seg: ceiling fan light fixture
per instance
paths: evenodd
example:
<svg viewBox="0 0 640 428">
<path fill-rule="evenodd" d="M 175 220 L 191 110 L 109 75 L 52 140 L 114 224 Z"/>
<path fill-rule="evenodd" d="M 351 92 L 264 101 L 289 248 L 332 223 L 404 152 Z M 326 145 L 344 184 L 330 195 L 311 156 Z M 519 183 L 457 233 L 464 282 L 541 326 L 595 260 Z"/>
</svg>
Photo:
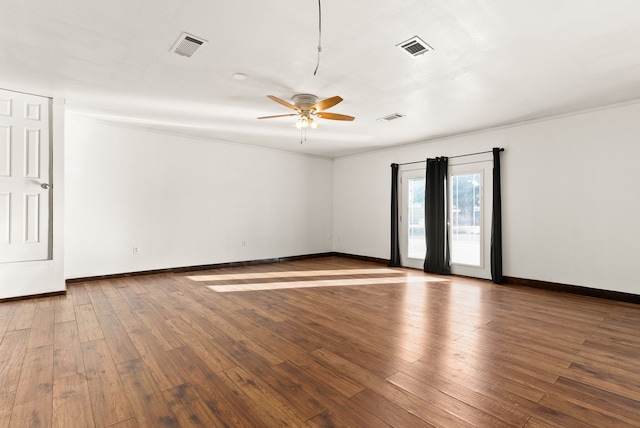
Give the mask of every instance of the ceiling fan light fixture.
<svg viewBox="0 0 640 428">
<path fill-rule="evenodd" d="M 318 125 L 316 121 L 314 121 L 310 114 L 306 112 L 302 112 L 304 113 L 301 113 L 295 125 L 296 129 L 302 129 L 310 127 L 312 129 L 317 129 Z"/>
<path fill-rule="evenodd" d="M 296 126 L 298 129 L 307 128 L 309 125 L 309 119 L 308 117 L 303 115 L 298 120 L 296 124 Z"/>
</svg>

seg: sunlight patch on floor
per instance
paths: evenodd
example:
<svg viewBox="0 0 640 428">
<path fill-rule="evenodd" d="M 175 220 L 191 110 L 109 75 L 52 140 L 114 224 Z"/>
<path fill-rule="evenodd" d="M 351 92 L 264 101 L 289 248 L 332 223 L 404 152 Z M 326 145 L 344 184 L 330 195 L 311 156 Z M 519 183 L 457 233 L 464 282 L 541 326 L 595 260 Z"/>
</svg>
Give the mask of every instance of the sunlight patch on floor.
<svg viewBox="0 0 640 428">
<path fill-rule="evenodd" d="M 281 278 L 304 277 L 326 276 L 349 275 L 363 275 L 386 274 L 400 274 L 404 272 L 396 270 L 384 268 L 376 268 L 374 269 L 351 269 L 317 270 L 297 271 L 275 272 L 238 273 L 234 274 L 223 274 L 191 275 L 186 277 L 187 279 L 200 282 L 209 281 L 238 280 L 269 278 Z"/>
<path fill-rule="evenodd" d="M 328 287 L 391 284 L 425 283 L 430 282 L 441 282 L 450 280 L 420 275 L 418 276 L 408 276 L 380 278 L 364 278 L 348 279 L 326 280 L 294 281 L 243 284 L 223 285 L 211 285 L 207 287 L 213 291 L 220 292 L 255 291 L 299 288 Z"/>
</svg>

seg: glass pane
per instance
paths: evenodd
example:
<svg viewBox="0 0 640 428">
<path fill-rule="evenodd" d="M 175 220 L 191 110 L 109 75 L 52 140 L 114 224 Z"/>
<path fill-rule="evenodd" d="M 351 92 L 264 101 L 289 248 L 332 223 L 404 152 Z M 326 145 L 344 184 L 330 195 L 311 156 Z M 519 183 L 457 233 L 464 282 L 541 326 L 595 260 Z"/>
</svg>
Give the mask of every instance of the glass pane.
<svg viewBox="0 0 640 428">
<path fill-rule="evenodd" d="M 408 258 L 424 259 L 426 251 L 424 224 L 424 209 L 425 187 L 425 178 L 413 178 L 408 181 L 408 232 Z"/>
<path fill-rule="evenodd" d="M 451 259 L 452 263 L 476 266 L 481 266 L 481 200 L 480 193 L 481 177 L 479 173 L 460 175 L 451 175 L 451 229 L 452 235 L 451 246 Z"/>
</svg>

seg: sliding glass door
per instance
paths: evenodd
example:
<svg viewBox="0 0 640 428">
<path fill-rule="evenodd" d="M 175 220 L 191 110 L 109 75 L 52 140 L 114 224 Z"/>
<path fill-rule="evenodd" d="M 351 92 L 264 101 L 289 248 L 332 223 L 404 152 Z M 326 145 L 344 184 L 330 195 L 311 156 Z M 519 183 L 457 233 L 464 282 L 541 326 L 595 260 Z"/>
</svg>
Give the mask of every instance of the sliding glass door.
<svg viewBox="0 0 640 428">
<path fill-rule="evenodd" d="M 490 279 L 490 244 L 492 191 L 491 186 L 492 162 L 486 161 L 448 166 L 448 203 L 447 207 L 449 227 L 449 239 L 451 259 L 451 270 L 453 274 Z M 400 172 L 400 217 L 400 249 L 402 266 L 422 269 L 426 253 L 425 230 L 425 168 L 405 170 Z M 489 184 L 485 185 L 487 179 Z"/>
<path fill-rule="evenodd" d="M 400 177 L 401 198 L 400 229 L 401 261 L 403 266 L 422 269 L 425 257 L 426 250 L 424 220 L 425 172 L 424 168 L 421 169 L 402 171 Z"/>
<path fill-rule="evenodd" d="M 482 265 L 482 244 L 483 234 L 482 221 L 483 217 L 482 212 L 482 172 L 469 172 L 467 173 L 454 174 L 450 175 L 451 185 L 450 226 L 451 236 L 450 243 L 452 263 L 477 267 Z"/>
<path fill-rule="evenodd" d="M 448 208 L 449 216 L 450 246 L 452 269 L 452 273 L 468 276 L 490 279 L 490 262 L 491 204 L 491 186 L 485 186 L 485 177 L 491 177 L 491 164 L 486 162 L 481 162 L 464 165 L 450 166 L 448 179 L 449 191 L 449 204 Z"/>
</svg>

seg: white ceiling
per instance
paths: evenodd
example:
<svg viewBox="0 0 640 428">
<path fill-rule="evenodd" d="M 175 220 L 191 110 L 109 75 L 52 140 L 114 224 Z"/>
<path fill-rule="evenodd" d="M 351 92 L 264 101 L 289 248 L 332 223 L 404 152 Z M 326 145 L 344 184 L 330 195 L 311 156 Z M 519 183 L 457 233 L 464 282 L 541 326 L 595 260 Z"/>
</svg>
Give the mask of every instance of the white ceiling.
<svg viewBox="0 0 640 428">
<path fill-rule="evenodd" d="M 314 76 L 318 39 L 318 0 L 237 0 L 233 1 L 117 0 L 1 0 L 0 27 L 0 87 L 65 98 L 69 112 L 137 126 L 213 139 L 331 157 L 370 150 L 640 98 L 640 0 L 402 0 L 388 1 L 352 0 L 322 0 L 322 51 L 318 74 Z M 323 99 L 339 94 L 345 100 L 328 111 L 356 116 L 355 122 L 321 121 L 319 129 L 307 134 L 307 141 L 300 145 L 300 132 L 292 127 L 295 118 L 256 120 L 258 116 L 290 113 L 287 109 L 265 97 L 270 94 L 289 101 L 295 93 L 312 93 Z M 208 40 L 190 59 L 168 52 L 179 36 L 184 31 Z M 395 46 L 416 34 L 436 49 L 415 59 Z M 388 123 L 375 120 L 393 113 L 404 113 L 406 117 Z M 236 72 L 249 76 L 244 82 L 231 79 Z"/>
</svg>

